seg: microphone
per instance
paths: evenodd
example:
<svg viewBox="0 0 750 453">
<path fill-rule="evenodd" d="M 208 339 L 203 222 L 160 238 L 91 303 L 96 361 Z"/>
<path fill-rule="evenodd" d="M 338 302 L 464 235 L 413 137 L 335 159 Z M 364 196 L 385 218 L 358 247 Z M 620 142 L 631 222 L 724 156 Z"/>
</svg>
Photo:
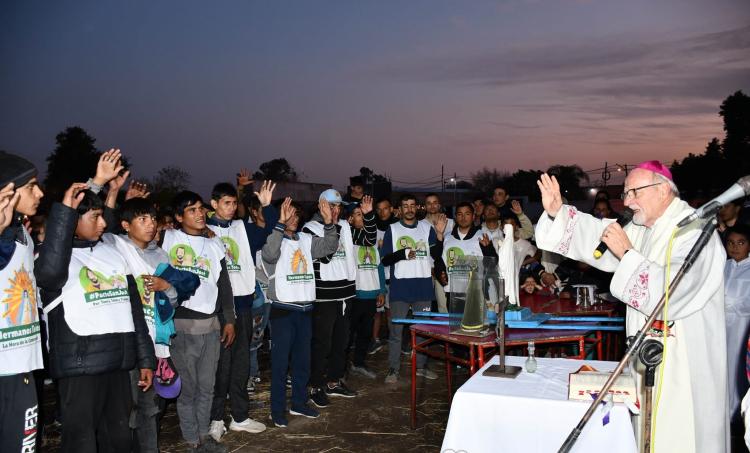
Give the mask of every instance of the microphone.
<svg viewBox="0 0 750 453">
<path fill-rule="evenodd" d="M 633 210 L 626 208 L 616 222 L 622 227 L 626 225 L 631 222 L 633 215 Z M 602 240 L 593 253 L 594 259 L 600 259 L 604 253 L 608 250 L 608 247 Z"/>
<path fill-rule="evenodd" d="M 750 194 L 750 175 L 741 178 L 727 190 L 715 198 L 697 209 L 677 224 L 679 229 L 699 218 L 709 218 L 716 214 L 722 206 L 734 200 Z"/>
</svg>

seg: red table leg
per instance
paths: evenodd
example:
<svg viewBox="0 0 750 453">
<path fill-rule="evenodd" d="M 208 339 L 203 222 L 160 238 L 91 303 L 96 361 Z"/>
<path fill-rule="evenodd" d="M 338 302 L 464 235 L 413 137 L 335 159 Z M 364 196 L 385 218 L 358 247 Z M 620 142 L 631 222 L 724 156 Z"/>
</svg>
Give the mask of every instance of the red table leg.
<svg viewBox="0 0 750 453">
<path fill-rule="evenodd" d="M 452 397 L 452 376 L 451 369 L 450 350 L 450 346 L 448 342 L 444 342 L 445 353 L 446 375 L 447 384 L 448 388 L 448 392 L 449 402 L 451 401 Z"/>
<path fill-rule="evenodd" d="M 412 345 L 411 358 L 411 425 L 412 429 L 416 429 L 416 359 L 416 346 L 417 348 L 416 334 L 414 330 L 411 330 L 411 341 Z"/>
<path fill-rule="evenodd" d="M 597 330 L 596 334 L 596 338 L 598 342 L 597 347 L 597 360 L 603 360 L 603 339 L 602 332 Z"/>
<path fill-rule="evenodd" d="M 578 359 L 581 360 L 585 360 L 586 356 L 585 345 L 585 338 L 586 337 L 582 336 L 579 339 L 579 355 Z"/>
<path fill-rule="evenodd" d="M 474 350 L 474 346 L 470 344 L 469 347 L 470 360 L 469 358 L 470 366 L 470 375 L 473 375 L 476 371 L 476 362 Z"/>
</svg>

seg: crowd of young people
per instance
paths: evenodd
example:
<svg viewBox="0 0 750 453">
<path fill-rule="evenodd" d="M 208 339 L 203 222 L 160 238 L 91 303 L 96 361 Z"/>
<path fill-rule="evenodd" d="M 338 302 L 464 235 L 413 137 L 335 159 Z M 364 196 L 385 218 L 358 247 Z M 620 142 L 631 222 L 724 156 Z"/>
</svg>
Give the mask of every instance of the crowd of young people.
<svg viewBox="0 0 750 453">
<path fill-rule="evenodd" d="M 504 239 L 512 240 L 523 290 L 560 289 L 569 278 L 564 261 L 551 271 L 530 241 L 534 229 L 518 201 L 511 201 L 505 187 L 496 187 L 491 198 L 456 205 L 454 218 L 446 217 L 438 193 L 425 196 L 423 216 L 416 196 L 373 200 L 359 183 L 344 197 L 332 188 L 321 193 L 314 213 L 307 217 L 301 204 L 275 191 L 276 185 L 268 180 L 255 186 L 247 171 L 239 172 L 236 185 L 224 182 L 216 184 L 207 203 L 195 191 L 177 193 L 169 206 L 155 206 L 145 185 L 128 181 L 119 149 L 102 153 L 95 172 L 87 182 L 74 182 L 41 221 L 36 213 L 43 194 L 34 166 L 21 156 L 0 152 L 0 341 L 0 451 L 33 451 L 38 442 L 40 388 L 33 372 L 43 369 L 54 381 L 60 413 L 63 452 L 158 452 L 159 423 L 169 401 L 175 400 L 182 438 L 192 451 L 226 452 L 221 440 L 228 430 L 256 433 L 266 430 L 267 423 L 249 418 L 250 396 L 259 379 L 258 350 L 270 333 L 270 425 L 286 428 L 289 416 L 314 418 L 336 398 L 356 398 L 346 379 L 348 372 L 390 384 L 398 382 L 403 343 L 403 325 L 388 321 L 416 311 L 446 311 L 455 256 L 496 256 Z M 727 280 L 746 274 L 748 231 L 729 222 L 724 235 L 736 250 L 727 266 Z M 380 377 L 366 362 L 384 346 L 384 328 L 388 328 L 388 372 Z M 422 354 L 417 356 L 417 375 L 429 379 L 437 378 Z M 734 291 L 738 316 L 745 316 L 742 291 Z M 513 225 L 513 238 L 504 238 L 503 225 Z M 746 319 L 735 337 L 747 338 Z M 611 207 L 595 204 L 596 213 Z M 230 423 L 224 420 L 227 399 Z"/>
</svg>

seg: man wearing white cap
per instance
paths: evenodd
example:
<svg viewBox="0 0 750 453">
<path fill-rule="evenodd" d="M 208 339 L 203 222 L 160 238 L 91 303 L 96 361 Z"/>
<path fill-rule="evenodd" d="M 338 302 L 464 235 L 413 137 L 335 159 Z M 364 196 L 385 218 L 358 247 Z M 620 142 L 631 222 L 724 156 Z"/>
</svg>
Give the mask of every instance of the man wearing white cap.
<svg viewBox="0 0 750 453">
<path fill-rule="evenodd" d="M 562 203 L 559 184 L 556 179 L 543 173 L 539 183 L 544 210 L 536 229 L 537 246 L 613 273 L 610 292 L 627 305 L 626 335 L 633 335 L 641 327 L 665 291 L 665 283 L 672 280 L 700 234 L 700 229 L 681 231 L 674 236 L 669 262 L 667 258 L 676 224 L 694 210 L 679 198 L 670 170 L 657 161 L 647 161 L 637 166 L 626 179 L 622 196 L 625 206 L 634 211 L 633 221 L 624 227 L 610 220 L 600 220 Z M 656 385 L 654 389 L 653 439 L 654 451 L 695 452 L 729 452 L 726 404 L 726 351 L 724 325 L 723 278 L 722 271 L 726 256 L 718 235 L 714 234 L 694 265 L 670 296 L 666 322 L 659 317 L 646 337 L 661 341 L 667 336 L 663 363 L 656 370 Z M 593 251 L 602 240 L 610 251 L 597 260 L 593 256 Z M 638 363 L 638 384 L 640 390 L 643 367 Z M 635 417 L 634 423 L 637 428 L 642 425 L 641 417 Z"/>
</svg>

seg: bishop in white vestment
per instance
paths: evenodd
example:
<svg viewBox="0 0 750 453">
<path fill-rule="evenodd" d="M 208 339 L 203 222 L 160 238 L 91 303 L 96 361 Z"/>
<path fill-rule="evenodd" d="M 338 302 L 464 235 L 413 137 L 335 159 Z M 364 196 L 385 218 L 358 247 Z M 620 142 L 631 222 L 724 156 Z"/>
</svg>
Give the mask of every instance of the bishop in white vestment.
<svg viewBox="0 0 750 453">
<path fill-rule="evenodd" d="M 610 220 L 597 218 L 562 204 L 559 186 L 555 178 L 544 174 L 538 182 L 545 210 L 536 227 L 537 247 L 581 261 L 608 272 L 615 272 L 610 287 L 611 294 L 627 305 L 626 330 L 628 337 L 641 328 L 665 291 L 668 263 L 671 282 L 700 234 L 700 228 L 683 228 L 675 236 L 670 260 L 667 264 L 667 249 L 678 222 L 694 210 L 680 199 L 669 170 L 657 161 L 648 161 L 640 165 L 625 179 L 623 198 L 626 206 L 634 211 L 633 221 L 624 228 Z M 666 327 L 660 315 L 648 337 L 662 340 L 665 327 L 668 331 L 665 359 L 657 370 L 654 397 L 654 452 L 729 452 L 727 413 L 726 358 L 723 270 L 726 255 L 719 236 L 715 233 L 690 270 L 670 296 Z M 600 259 L 594 259 L 593 252 L 601 240 L 610 248 Z M 661 366 L 665 369 L 658 407 L 655 399 L 659 389 L 659 375 Z M 642 424 L 639 416 L 633 421 L 638 433 Z M 637 375 L 640 389 L 642 379 L 642 366 Z"/>
</svg>

